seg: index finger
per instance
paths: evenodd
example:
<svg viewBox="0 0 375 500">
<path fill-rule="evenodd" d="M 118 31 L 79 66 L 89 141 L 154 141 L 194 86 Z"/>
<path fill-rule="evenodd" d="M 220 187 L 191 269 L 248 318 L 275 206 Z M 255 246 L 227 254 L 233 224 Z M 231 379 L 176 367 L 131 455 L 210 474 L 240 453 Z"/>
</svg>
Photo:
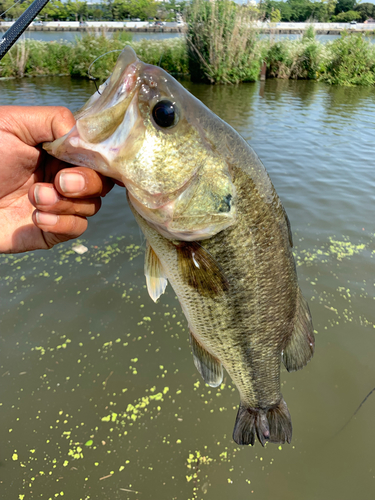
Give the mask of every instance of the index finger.
<svg viewBox="0 0 375 500">
<path fill-rule="evenodd" d="M 69 109 L 59 106 L 1 106 L 1 124 L 3 130 L 7 130 L 17 137 L 24 143 L 30 146 L 35 146 L 46 141 L 52 141 L 68 133 L 75 124 L 75 120 L 73 115 Z"/>
</svg>

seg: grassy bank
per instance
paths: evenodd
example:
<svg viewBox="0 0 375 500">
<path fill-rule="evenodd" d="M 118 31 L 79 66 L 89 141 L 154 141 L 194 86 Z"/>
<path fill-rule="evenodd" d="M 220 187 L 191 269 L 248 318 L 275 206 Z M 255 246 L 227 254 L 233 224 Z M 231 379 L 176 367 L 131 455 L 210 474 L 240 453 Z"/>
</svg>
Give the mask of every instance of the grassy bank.
<svg viewBox="0 0 375 500">
<path fill-rule="evenodd" d="M 73 43 L 44 42 L 27 39 L 16 44 L 0 63 L 0 77 L 14 77 L 67 74 L 76 77 L 87 77 L 88 66 L 98 57 L 107 54 L 96 62 L 91 69 L 91 74 L 100 79 L 106 79 L 111 73 L 119 52 L 107 52 L 122 49 L 125 44 L 130 44 L 142 60 L 148 63 L 160 66 L 172 74 L 190 74 L 193 80 L 211 83 L 235 83 L 258 80 L 261 66 L 266 61 L 268 78 L 299 79 L 310 79 L 324 81 L 330 84 L 351 85 L 375 85 L 375 46 L 366 37 L 355 34 L 344 34 L 340 39 L 324 44 L 318 42 L 312 29 L 307 30 L 304 36 L 296 40 L 285 39 L 280 41 L 269 39 L 261 39 L 255 29 L 251 28 L 246 17 L 233 30 L 233 24 L 236 20 L 233 12 L 223 10 L 218 12 L 219 1 L 206 4 L 211 10 L 202 17 L 201 13 L 195 13 L 195 24 L 191 23 L 186 39 L 176 38 L 157 41 L 144 40 L 132 43 L 130 34 L 117 32 L 111 40 L 103 34 L 87 33 Z M 226 25 L 218 21 L 225 19 Z M 214 22 L 210 15 L 218 19 Z"/>
<path fill-rule="evenodd" d="M 188 74 L 188 59 L 185 39 L 176 38 L 157 41 L 142 40 L 138 42 L 132 42 L 130 34 L 122 32 L 116 33 L 111 40 L 102 33 L 88 32 L 81 37 L 77 37 L 74 43 L 54 42 L 45 42 L 28 39 L 18 42 L 0 62 L 0 77 L 14 77 L 50 75 L 70 75 L 76 77 L 88 77 L 88 68 L 95 59 L 104 54 L 92 67 L 90 71 L 91 75 L 100 79 L 106 79 L 112 71 L 119 52 L 106 53 L 112 51 L 121 51 L 127 43 L 131 45 L 142 60 L 147 63 L 160 66 L 171 74 Z"/>
</svg>

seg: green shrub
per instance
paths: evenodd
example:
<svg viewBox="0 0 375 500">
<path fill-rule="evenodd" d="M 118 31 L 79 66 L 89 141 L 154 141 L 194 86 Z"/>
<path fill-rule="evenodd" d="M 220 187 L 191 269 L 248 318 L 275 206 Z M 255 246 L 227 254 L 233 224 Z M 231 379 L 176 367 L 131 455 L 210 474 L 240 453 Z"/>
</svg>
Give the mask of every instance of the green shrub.
<svg viewBox="0 0 375 500">
<path fill-rule="evenodd" d="M 308 31 L 301 39 L 295 40 L 284 40 L 276 42 L 269 41 L 263 51 L 265 60 L 267 64 L 267 73 L 269 77 L 299 79 L 318 79 L 325 67 L 326 53 L 325 46 L 315 40 L 315 35 L 313 31 Z"/>
<path fill-rule="evenodd" d="M 89 66 L 93 63 L 90 72 L 91 76 L 101 79 L 107 79 L 112 72 L 115 63 L 118 57 L 120 50 L 124 47 L 125 43 L 117 39 L 110 39 L 105 36 L 104 32 L 98 36 L 94 33 L 84 33 L 83 37 L 77 37 L 73 46 L 72 55 L 70 62 L 70 75 L 77 77 L 87 77 Z M 100 57 L 95 63 L 93 61 Z M 119 52 L 110 52 L 115 50 Z"/>
<path fill-rule="evenodd" d="M 375 81 L 375 48 L 363 35 L 344 33 L 341 38 L 327 45 L 330 55 L 324 72 L 321 77 L 324 81 L 332 84 L 347 85 L 374 85 Z"/>
<path fill-rule="evenodd" d="M 158 65 L 170 73 L 177 74 L 188 72 L 188 64 L 186 47 L 186 43 L 184 39 L 177 38 L 158 41 L 142 40 L 138 42 L 128 42 L 124 41 L 124 37 L 116 36 L 112 40 L 105 37 L 104 35 L 98 36 L 88 34 L 77 40 L 74 47 L 70 73 L 75 76 L 86 77 L 89 66 L 95 61 L 89 72 L 92 76 L 102 80 L 108 78 L 112 72 L 120 51 L 127 45 L 132 46 L 140 59 L 148 64 Z M 103 56 L 96 60 L 99 56 Z"/>
<path fill-rule="evenodd" d="M 289 78 L 290 74 L 290 70 L 292 65 L 293 60 L 292 58 L 291 43 L 288 39 L 282 42 L 280 41 L 273 43 L 271 42 L 269 47 L 266 53 L 265 59 L 267 64 L 267 77 L 284 78 Z"/>
<path fill-rule="evenodd" d="M 186 40 L 183 38 L 172 38 L 158 41 L 142 40 L 131 44 L 140 59 L 146 63 L 156 65 L 161 67 L 171 74 L 188 74 L 188 58 L 186 44 Z"/>
<path fill-rule="evenodd" d="M 185 38 L 174 38 L 158 41 L 141 40 L 140 42 L 132 42 L 131 34 L 124 32 L 115 33 L 112 39 L 106 37 L 104 32 L 100 33 L 91 31 L 86 33 L 81 37 L 77 37 L 74 43 L 46 42 L 27 39 L 16 43 L 0 63 L 0 77 L 12 77 L 69 74 L 75 77 L 88 77 L 88 70 L 91 64 L 90 75 L 101 80 L 107 79 L 112 72 L 120 51 L 128 44 L 132 46 L 140 59 L 149 64 L 159 65 L 169 73 L 178 74 L 188 74 L 188 58 Z"/>
<path fill-rule="evenodd" d="M 13 46 L 0 63 L 0 77 L 14 77 L 63 74 L 69 74 L 69 62 L 72 52 L 72 45 L 67 43 L 49 42 L 48 43 L 29 39 L 24 39 Z"/>
</svg>

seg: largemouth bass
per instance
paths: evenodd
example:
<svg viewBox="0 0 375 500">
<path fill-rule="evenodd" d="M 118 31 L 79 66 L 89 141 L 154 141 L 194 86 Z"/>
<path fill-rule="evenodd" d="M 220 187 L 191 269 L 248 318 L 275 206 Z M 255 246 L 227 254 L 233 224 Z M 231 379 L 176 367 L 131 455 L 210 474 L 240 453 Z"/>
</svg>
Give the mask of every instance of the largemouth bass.
<svg viewBox="0 0 375 500">
<path fill-rule="evenodd" d="M 65 136 L 44 146 L 50 154 L 68 162 L 89 167 L 124 183 L 131 209 L 147 240 L 145 272 L 149 294 L 155 302 L 164 291 L 169 281 L 178 297 L 188 322 L 194 363 L 206 383 L 214 388 L 222 384 L 224 367 L 237 387 L 240 395 L 240 403 L 233 434 L 234 441 L 239 444 L 254 444 L 256 436 L 261 444 L 291 442 L 292 426 L 289 412 L 280 390 L 280 366 L 282 361 L 289 372 L 300 369 L 311 359 L 314 349 L 314 336 L 309 308 L 298 286 L 289 220 L 264 167 L 252 149 L 239 134 L 188 92 L 172 77 L 160 68 L 142 63 L 128 46 L 121 53 L 111 76 L 76 115 L 77 125 Z"/>
</svg>

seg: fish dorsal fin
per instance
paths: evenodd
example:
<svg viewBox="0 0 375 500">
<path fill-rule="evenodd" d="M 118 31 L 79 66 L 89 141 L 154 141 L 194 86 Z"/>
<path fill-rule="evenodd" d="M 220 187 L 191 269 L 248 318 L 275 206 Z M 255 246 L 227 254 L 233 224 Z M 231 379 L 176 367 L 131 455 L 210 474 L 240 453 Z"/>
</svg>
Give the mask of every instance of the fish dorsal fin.
<svg viewBox="0 0 375 500">
<path fill-rule="evenodd" d="M 196 242 L 183 242 L 176 246 L 178 257 L 178 265 L 180 273 L 184 281 L 190 286 L 198 291 L 201 295 L 210 297 L 215 296 L 229 289 L 229 284 L 222 270 L 207 250 Z"/>
<path fill-rule="evenodd" d="M 165 291 L 168 281 L 160 261 L 156 254 L 148 242 L 147 242 L 145 258 L 144 274 L 145 274 L 148 292 L 153 301 L 156 302 L 158 299 Z"/>
<path fill-rule="evenodd" d="M 194 362 L 195 366 L 205 382 L 212 387 L 218 387 L 222 383 L 223 379 L 223 369 L 222 365 L 219 360 L 209 353 L 196 339 L 190 330 L 190 339 L 192 350 Z"/>
<path fill-rule="evenodd" d="M 297 294 L 297 303 L 294 328 L 292 335 L 286 347 L 283 352 L 282 358 L 285 366 L 288 371 L 294 371 L 300 369 L 307 364 L 313 355 L 314 351 L 315 342 L 312 321 L 308 303 L 304 298 L 300 289 L 298 287 Z"/>
</svg>

